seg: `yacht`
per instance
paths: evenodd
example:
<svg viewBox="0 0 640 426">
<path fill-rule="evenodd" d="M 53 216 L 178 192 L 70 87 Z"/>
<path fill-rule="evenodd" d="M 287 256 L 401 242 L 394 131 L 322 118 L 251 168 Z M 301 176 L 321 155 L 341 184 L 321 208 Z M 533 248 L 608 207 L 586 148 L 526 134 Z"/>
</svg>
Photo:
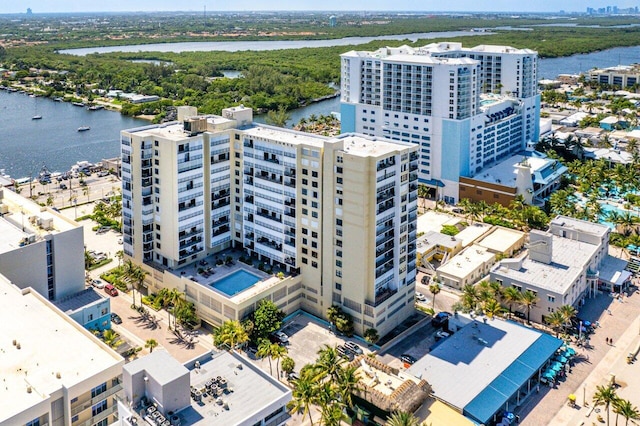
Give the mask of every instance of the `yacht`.
<svg viewBox="0 0 640 426">
<path fill-rule="evenodd" d="M 82 126 L 77 129 L 78 133 L 79 132 L 89 131 L 90 129 L 90 127 L 88 126 Z"/>
</svg>

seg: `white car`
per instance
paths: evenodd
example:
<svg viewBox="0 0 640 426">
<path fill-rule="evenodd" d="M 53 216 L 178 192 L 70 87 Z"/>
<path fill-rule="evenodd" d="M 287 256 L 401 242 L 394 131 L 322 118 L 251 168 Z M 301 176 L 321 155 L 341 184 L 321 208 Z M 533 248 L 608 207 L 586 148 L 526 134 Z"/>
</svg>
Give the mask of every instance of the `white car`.
<svg viewBox="0 0 640 426">
<path fill-rule="evenodd" d="M 350 350 L 356 354 L 362 354 L 363 352 L 363 350 L 355 343 L 351 341 L 348 341 L 344 343 L 344 345 L 345 347 Z"/>
<path fill-rule="evenodd" d="M 415 295 L 415 299 L 420 302 L 426 302 L 427 300 L 427 299 L 424 294 L 420 293 L 421 292 L 416 292 Z"/>
<path fill-rule="evenodd" d="M 105 285 L 103 281 L 96 279 L 91 282 L 91 285 L 99 289 L 103 289 Z"/>
<path fill-rule="evenodd" d="M 279 342 L 283 344 L 287 344 L 289 341 L 288 337 L 284 332 L 280 331 L 277 331 L 273 333 L 273 335 Z"/>
<path fill-rule="evenodd" d="M 450 336 L 450 333 L 440 330 L 435 333 L 435 338 L 436 340 L 440 340 L 446 338 Z"/>
</svg>

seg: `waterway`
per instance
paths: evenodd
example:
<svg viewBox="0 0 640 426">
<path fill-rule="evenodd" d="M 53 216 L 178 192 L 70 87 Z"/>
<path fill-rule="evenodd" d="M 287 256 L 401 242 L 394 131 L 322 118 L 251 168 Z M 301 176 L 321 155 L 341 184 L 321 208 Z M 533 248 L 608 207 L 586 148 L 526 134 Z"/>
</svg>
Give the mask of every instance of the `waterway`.
<svg viewBox="0 0 640 426">
<path fill-rule="evenodd" d="M 0 167 L 14 178 L 25 177 L 31 175 L 36 176 L 44 163 L 52 171 L 68 171 L 72 165 L 81 160 L 96 162 L 119 155 L 119 130 L 147 125 L 148 121 L 122 116 L 120 113 L 106 110 L 92 111 L 63 102 L 58 102 L 45 98 L 32 98 L 24 94 L 0 91 Z M 90 126 L 90 131 L 79 132 L 76 130 L 82 126 Z M 31 120 L 35 114 L 43 116 L 41 120 Z"/>
<path fill-rule="evenodd" d="M 313 48 L 324 47 L 359 45 L 368 43 L 377 40 L 408 40 L 412 42 L 422 39 L 450 38 L 476 35 L 479 33 L 468 31 L 448 31 L 446 32 L 434 32 L 379 36 L 373 37 L 350 37 L 338 39 L 308 40 L 278 40 L 256 41 L 232 41 L 210 42 L 191 42 L 165 43 L 119 46 L 81 48 L 60 50 L 59 53 L 69 54 L 80 56 L 96 53 L 127 52 L 169 52 L 220 51 L 234 52 L 241 51 L 264 51 L 288 49 Z M 493 34 L 490 32 L 486 32 L 482 35 Z"/>
<path fill-rule="evenodd" d="M 123 116 L 116 112 L 104 110 L 100 111 L 92 111 L 43 98 L 31 98 L 23 94 L 0 91 L 0 168 L 4 168 L 12 177 L 23 177 L 32 174 L 36 175 L 44 162 L 51 171 L 66 171 L 77 161 L 84 160 L 94 162 L 119 155 L 119 131 L 125 129 L 148 124 L 148 122 Z M 559 58 L 540 59 L 538 73 L 539 78 L 554 78 L 559 74 L 575 74 L 587 71 L 595 67 L 601 68 L 623 64 L 640 63 L 640 46 L 608 49 L 604 51 Z M 340 99 L 336 97 L 291 111 L 288 126 L 293 126 L 303 117 L 326 115 L 340 110 Z M 92 127 L 90 131 L 77 133 L 77 128 L 84 125 Z M 43 120 L 30 120 L 36 113 L 43 116 Z M 258 115 L 254 118 L 258 122 L 264 122 L 265 116 Z M 234 73 L 229 77 L 237 77 Z"/>
</svg>

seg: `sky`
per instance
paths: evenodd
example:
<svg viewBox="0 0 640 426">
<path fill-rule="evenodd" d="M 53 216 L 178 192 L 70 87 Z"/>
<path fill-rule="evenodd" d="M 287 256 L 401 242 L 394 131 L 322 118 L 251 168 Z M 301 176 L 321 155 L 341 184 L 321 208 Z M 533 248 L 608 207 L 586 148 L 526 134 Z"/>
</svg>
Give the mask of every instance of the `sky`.
<svg viewBox="0 0 640 426">
<path fill-rule="evenodd" d="M 337 11 L 341 10 L 358 11 L 394 10 L 407 11 L 415 10 L 424 11 L 497 11 L 542 12 L 558 12 L 559 10 L 584 12 L 588 6 L 595 8 L 617 5 L 620 9 L 640 5 L 640 0 L 560 0 L 541 0 L 521 2 L 510 0 L 455 0 L 448 2 L 432 0 L 325 0 L 321 2 L 308 0 L 239 0 L 226 2 L 205 0 L 188 2 L 188 5 L 174 0 L 109 0 L 105 1 L 69 0 L 0 0 L 0 13 L 25 13 L 28 7 L 36 13 L 139 11 L 165 11 L 188 10 L 204 11 L 204 6 L 209 11 L 296 10 L 326 10 Z"/>
</svg>

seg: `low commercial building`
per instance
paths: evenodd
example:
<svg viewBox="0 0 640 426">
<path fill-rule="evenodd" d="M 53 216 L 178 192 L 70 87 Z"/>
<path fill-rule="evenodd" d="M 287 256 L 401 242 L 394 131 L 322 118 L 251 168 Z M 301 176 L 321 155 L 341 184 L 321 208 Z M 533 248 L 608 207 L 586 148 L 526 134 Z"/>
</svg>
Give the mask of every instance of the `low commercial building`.
<svg viewBox="0 0 640 426">
<path fill-rule="evenodd" d="M 116 397 L 121 389 L 120 381 L 124 360 L 96 337 L 58 309 L 44 296 L 30 288 L 21 289 L 15 286 L 4 276 L 0 276 L 0 291 L 3 305 L 0 311 L 0 342 L 2 387 L 0 385 L 0 426 L 31 425 L 61 425 L 76 426 L 112 424 L 116 419 Z"/>
<path fill-rule="evenodd" d="M 548 158 L 544 154 L 528 152 L 524 155 L 515 155 L 490 168 L 485 170 L 471 178 L 460 178 L 460 197 L 476 202 L 484 201 L 490 204 L 497 202 L 505 206 L 509 205 L 518 195 L 522 196 L 527 204 L 536 205 L 544 203 L 544 199 L 559 187 L 561 177 L 569 169 L 556 160 Z"/>
<path fill-rule="evenodd" d="M 290 417 L 285 405 L 291 400 L 291 390 L 253 364 L 234 352 L 223 352 L 208 354 L 201 359 L 187 363 L 189 368 L 181 364 L 164 351 L 159 350 L 125 365 L 123 372 L 124 401 L 119 404 L 119 426 L 134 426 L 144 424 L 166 424 L 186 426 L 207 426 L 211 425 L 230 426 L 242 425 L 267 426 L 284 425 Z"/>
<path fill-rule="evenodd" d="M 619 267 L 621 275 L 625 266 L 616 264 L 608 254 L 610 227 L 564 216 L 558 216 L 551 221 L 548 232 L 534 230 L 530 232 L 527 253 L 521 257 L 502 260 L 491 269 L 490 280 L 495 281 L 506 287 L 513 287 L 522 292 L 529 290 L 537 296 L 538 302 L 530 308 L 530 317 L 533 322 L 544 322 L 544 317 L 564 305 L 578 307 L 585 299 L 599 294 L 600 284 L 600 270 L 607 271 L 603 276 L 610 277 L 606 280 L 612 280 L 615 273 L 610 272 L 611 267 Z"/>
<path fill-rule="evenodd" d="M 490 273 L 490 267 L 494 264 L 496 255 L 484 247 L 477 245 L 473 245 L 452 258 L 449 262 L 439 267 L 436 271 L 436 276 L 441 284 L 461 290 L 466 285 L 471 285 L 477 282 Z"/>
<path fill-rule="evenodd" d="M 0 272 L 20 288 L 30 287 L 49 300 L 57 300 L 82 291 L 85 286 L 84 267 L 84 243 L 83 226 L 48 208 L 44 207 L 21 195 L 0 186 L 0 262 Z"/>
<path fill-rule="evenodd" d="M 416 251 L 417 261 L 417 266 L 420 271 L 429 273 L 433 272 L 433 263 L 444 264 L 453 256 L 463 249 L 462 240 L 453 236 L 447 235 L 434 231 L 427 231 L 424 235 L 418 238 Z"/>
<path fill-rule="evenodd" d="M 622 88 L 627 87 L 631 87 L 639 83 L 640 83 L 640 67 L 636 64 L 631 65 L 621 65 L 599 69 L 593 69 L 589 71 L 587 80 L 589 81 L 616 86 Z"/>
<path fill-rule="evenodd" d="M 606 148 L 584 147 L 585 154 L 585 158 L 589 159 L 598 160 L 603 159 L 608 163 L 610 167 L 614 166 L 618 164 L 622 164 L 624 165 L 633 163 L 633 154 L 623 150 L 615 148 Z"/>
<path fill-rule="evenodd" d="M 526 233 L 512 229 L 496 226 L 495 225 L 489 234 L 477 241 L 478 246 L 484 247 L 489 251 L 503 257 L 510 257 L 520 250 L 524 245 L 526 237 Z"/>
<path fill-rule="evenodd" d="M 110 298 L 101 297 L 93 288 L 87 288 L 80 292 L 66 297 L 54 302 L 55 306 L 81 325 L 88 330 L 104 330 L 112 328 L 110 318 L 111 313 L 110 308 Z"/>
<path fill-rule="evenodd" d="M 411 366 L 408 370 L 410 374 L 427 380 L 432 388 L 434 397 L 478 424 L 492 424 L 500 419 L 500 414 L 506 410 L 512 410 L 520 404 L 528 394 L 537 388 L 540 374 L 563 343 L 560 339 L 513 322 L 495 318 L 490 320 L 473 318 L 460 314 L 455 314 L 449 321 L 449 328 L 456 333 L 443 340 L 426 355 Z"/>
</svg>

